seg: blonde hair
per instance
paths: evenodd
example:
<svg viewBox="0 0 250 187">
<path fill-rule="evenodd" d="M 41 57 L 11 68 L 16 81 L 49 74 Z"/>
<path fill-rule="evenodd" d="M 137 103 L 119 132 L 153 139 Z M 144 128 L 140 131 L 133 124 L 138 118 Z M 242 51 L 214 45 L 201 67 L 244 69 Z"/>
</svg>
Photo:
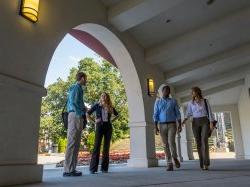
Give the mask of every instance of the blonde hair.
<svg viewBox="0 0 250 187">
<path fill-rule="evenodd" d="M 100 105 L 107 108 L 109 113 L 113 113 L 113 107 L 112 102 L 110 98 L 110 95 L 108 93 L 104 92 L 101 94 L 101 97 L 99 101 Z M 102 99 L 102 98 L 105 94 L 106 98 L 107 99 Z"/>
</svg>

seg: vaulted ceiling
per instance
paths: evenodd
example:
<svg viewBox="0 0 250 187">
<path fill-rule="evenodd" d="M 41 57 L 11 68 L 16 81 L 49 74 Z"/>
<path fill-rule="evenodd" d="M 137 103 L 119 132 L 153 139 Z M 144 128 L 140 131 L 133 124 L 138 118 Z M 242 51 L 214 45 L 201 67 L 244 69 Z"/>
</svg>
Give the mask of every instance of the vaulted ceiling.
<svg viewBox="0 0 250 187">
<path fill-rule="evenodd" d="M 190 97 L 190 87 L 195 86 L 200 86 L 211 100 L 214 105 L 237 103 L 244 80 L 245 75 L 250 72 L 250 0 L 101 0 L 108 9 L 108 16 L 109 22 L 121 32 L 129 32 L 145 50 L 145 58 L 147 63 L 159 66 L 165 72 L 166 82 L 172 84 L 175 88 L 177 95 L 180 97 L 182 102 L 186 102 Z"/>
</svg>

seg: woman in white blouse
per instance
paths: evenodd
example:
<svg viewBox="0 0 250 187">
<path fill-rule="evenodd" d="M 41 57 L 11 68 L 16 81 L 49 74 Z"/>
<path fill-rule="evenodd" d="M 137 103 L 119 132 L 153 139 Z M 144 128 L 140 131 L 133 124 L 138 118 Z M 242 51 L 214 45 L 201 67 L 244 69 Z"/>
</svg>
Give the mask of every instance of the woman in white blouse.
<svg viewBox="0 0 250 187">
<path fill-rule="evenodd" d="M 200 164 L 201 169 L 206 170 L 208 170 L 209 164 L 210 166 L 209 149 L 208 139 L 209 137 L 209 131 L 214 128 L 213 127 L 213 120 L 214 122 L 213 116 L 209 102 L 205 99 L 203 98 L 201 89 L 198 87 L 193 87 L 192 90 L 192 100 L 188 103 L 185 118 L 183 122 L 183 126 L 184 125 L 187 119 L 191 117 L 193 117 L 192 127 L 194 136 L 196 141 Z"/>
</svg>

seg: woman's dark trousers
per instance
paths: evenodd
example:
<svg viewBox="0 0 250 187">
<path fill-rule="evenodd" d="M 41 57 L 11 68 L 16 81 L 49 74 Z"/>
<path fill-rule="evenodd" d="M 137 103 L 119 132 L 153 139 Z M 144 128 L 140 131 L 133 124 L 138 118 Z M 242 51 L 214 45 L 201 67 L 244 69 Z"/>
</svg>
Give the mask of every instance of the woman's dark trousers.
<svg viewBox="0 0 250 187">
<path fill-rule="evenodd" d="M 204 164 L 206 166 L 210 166 L 209 149 L 208 139 L 209 127 L 209 121 L 207 117 L 202 117 L 200 118 L 194 118 L 192 128 L 194 136 L 196 141 L 198 154 L 199 156 L 200 163 L 200 167 L 203 168 Z"/>
<path fill-rule="evenodd" d="M 92 155 L 90 166 L 90 171 L 92 172 L 96 172 L 98 171 L 98 167 L 100 154 L 100 150 L 103 137 L 104 137 L 103 148 L 102 154 L 102 158 L 101 171 L 108 171 L 109 163 L 109 153 L 110 145 L 112 134 L 112 125 L 109 123 L 105 122 L 103 123 L 99 123 L 96 125 L 95 138 L 94 149 Z"/>
</svg>

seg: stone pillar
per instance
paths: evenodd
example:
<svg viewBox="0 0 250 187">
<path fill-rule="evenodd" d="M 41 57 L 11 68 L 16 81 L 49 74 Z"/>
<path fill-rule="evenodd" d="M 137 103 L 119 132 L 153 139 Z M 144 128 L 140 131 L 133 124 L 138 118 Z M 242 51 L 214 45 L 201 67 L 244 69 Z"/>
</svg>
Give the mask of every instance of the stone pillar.
<svg viewBox="0 0 250 187">
<path fill-rule="evenodd" d="M 185 125 L 186 139 L 186 144 L 187 148 L 188 160 L 194 160 L 192 145 L 193 139 L 194 138 L 192 130 L 192 124 L 190 120 L 188 120 L 187 123 L 186 127 Z"/>
<path fill-rule="evenodd" d="M 183 129 L 181 133 L 179 134 L 177 134 L 178 145 L 180 146 L 180 148 L 178 147 L 178 153 L 180 160 L 194 160 L 193 152 L 192 150 L 192 146 L 193 136 L 191 130 L 192 132 L 191 125 L 189 124 L 187 124 Z"/>
<path fill-rule="evenodd" d="M 239 116 L 238 105 L 234 104 L 236 105 L 227 105 L 217 106 L 213 106 L 212 109 L 215 112 L 223 112 L 225 111 L 230 112 L 231 123 L 233 131 L 233 135 L 235 152 L 236 159 L 244 159 L 245 157 L 244 153 L 244 149 L 242 135 L 241 122 L 239 118 Z"/>
<path fill-rule="evenodd" d="M 239 114 L 237 105 L 235 105 L 232 107 L 231 114 L 231 121 L 233 132 L 234 143 L 235 155 L 236 159 L 244 159 L 244 150 L 242 136 L 241 126 L 239 118 Z"/>
<path fill-rule="evenodd" d="M 241 126 L 241 138 L 242 138 L 244 154 L 242 156 L 246 159 L 250 159 L 250 138 L 249 134 L 250 130 L 250 117 L 249 113 L 250 109 L 250 73 L 246 76 L 245 81 L 245 85 L 243 86 L 239 101 L 238 107 L 239 109 L 239 115 Z"/>
<path fill-rule="evenodd" d="M 178 135 L 177 136 L 179 140 L 180 148 L 179 155 L 181 160 L 194 160 L 194 158 L 192 148 L 192 142 L 193 138 L 191 125 L 189 120 L 188 120 L 183 128 L 182 132 Z M 184 111 L 185 111 L 182 106 L 180 109 L 180 110 L 182 117 L 183 120 L 184 118 Z"/>
<path fill-rule="evenodd" d="M 183 142 L 182 138 L 181 133 L 177 133 L 176 139 L 177 145 L 177 150 L 179 158 L 180 161 L 183 162 L 183 157 L 182 150 L 186 151 L 185 150 L 185 146 L 184 149 L 183 149 L 182 145 L 182 140 Z M 184 154 L 185 156 L 185 153 Z"/>
<path fill-rule="evenodd" d="M 40 110 L 41 96 L 45 94 L 45 89 L 41 87 L 4 75 L 0 75 L 0 101 L 1 105 L 0 112 L 0 174 L 0 186 L 38 182 L 42 181 L 43 166 L 37 164 L 38 142 L 39 128 Z"/>
<path fill-rule="evenodd" d="M 128 166 L 133 167 L 153 167 L 158 166 L 158 161 L 155 157 L 155 142 L 154 129 L 154 125 L 150 123 L 142 122 L 133 122 L 131 123 L 130 124 L 130 158 L 128 161 Z"/>
</svg>

